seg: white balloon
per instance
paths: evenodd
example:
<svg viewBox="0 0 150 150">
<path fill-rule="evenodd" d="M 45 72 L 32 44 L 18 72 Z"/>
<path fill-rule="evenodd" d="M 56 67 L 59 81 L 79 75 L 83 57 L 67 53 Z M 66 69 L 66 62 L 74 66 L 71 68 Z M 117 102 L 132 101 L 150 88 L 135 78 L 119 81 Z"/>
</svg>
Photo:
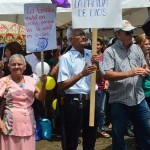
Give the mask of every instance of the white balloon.
<svg viewBox="0 0 150 150">
<path fill-rule="evenodd" d="M 35 70 L 35 71 L 38 77 L 41 77 L 42 75 L 42 71 L 41 62 L 40 62 L 36 65 Z M 50 66 L 45 62 L 43 62 L 44 70 L 44 74 L 48 75 L 46 74 L 48 74 L 50 70 Z"/>
</svg>

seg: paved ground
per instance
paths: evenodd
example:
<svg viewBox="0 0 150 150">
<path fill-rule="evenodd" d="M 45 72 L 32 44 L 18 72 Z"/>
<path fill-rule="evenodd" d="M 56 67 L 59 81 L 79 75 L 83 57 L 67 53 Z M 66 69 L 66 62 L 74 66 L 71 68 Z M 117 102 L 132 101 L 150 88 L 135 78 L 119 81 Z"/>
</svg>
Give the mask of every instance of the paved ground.
<svg viewBox="0 0 150 150">
<path fill-rule="evenodd" d="M 37 142 L 37 146 L 36 150 L 61 150 L 61 146 L 60 137 L 56 137 L 49 141 L 43 140 Z M 98 137 L 97 139 L 96 146 L 96 150 L 111 150 L 111 138 L 106 138 Z M 135 150 L 134 143 L 134 138 L 130 138 L 126 136 L 125 139 L 128 146 L 128 150 Z M 79 144 L 78 149 L 78 150 L 82 150 L 82 148 L 81 144 Z"/>
</svg>

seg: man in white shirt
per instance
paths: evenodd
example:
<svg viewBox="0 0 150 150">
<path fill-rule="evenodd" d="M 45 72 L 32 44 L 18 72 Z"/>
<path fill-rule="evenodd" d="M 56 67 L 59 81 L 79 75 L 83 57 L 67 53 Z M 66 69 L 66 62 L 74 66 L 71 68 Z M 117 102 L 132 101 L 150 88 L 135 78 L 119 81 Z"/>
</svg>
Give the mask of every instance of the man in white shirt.
<svg viewBox="0 0 150 150">
<path fill-rule="evenodd" d="M 83 30 L 81 29 L 74 29 L 70 26 L 67 31 L 67 35 L 68 39 L 72 46 L 70 50 L 60 57 L 59 62 L 58 85 L 59 90 L 65 91 L 65 95 L 63 108 L 63 125 L 64 129 L 62 133 L 62 149 L 65 150 L 76 150 L 78 145 L 78 139 L 80 132 L 80 131 L 82 127 L 83 143 L 83 150 L 94 150 L 95 142 L 96 142 L 97 130 L 99 115 L 99 109 L 96 101 L 95 119 L 95 123 L 94 127 L 89 127 L 89 113 L 90 99 L 90 95 L 89 97 L 91 83 L 90 82 L 90 74 L 97 70 L 97 66 L 92 64 L 93 61 L 96 64 L 100 63 L 99 62 L 99 57 L 100 56 L 96 55 L 91 56 L 91 50 L 83 49 L 86 44 L 85 34 Z"/>
</svg>

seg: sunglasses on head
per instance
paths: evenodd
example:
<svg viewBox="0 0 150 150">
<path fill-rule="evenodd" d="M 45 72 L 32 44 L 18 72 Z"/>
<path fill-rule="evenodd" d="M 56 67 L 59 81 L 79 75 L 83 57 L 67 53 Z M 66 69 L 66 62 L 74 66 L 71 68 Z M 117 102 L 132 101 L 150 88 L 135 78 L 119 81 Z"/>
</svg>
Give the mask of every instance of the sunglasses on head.
<svg viewBox="0 0 150 150">
<path fill-rule="evenodd" d="M 133 30 L 129 31 L 125 31 L 126 35 L 132 35 L 133 34 Z"/>
</svg>

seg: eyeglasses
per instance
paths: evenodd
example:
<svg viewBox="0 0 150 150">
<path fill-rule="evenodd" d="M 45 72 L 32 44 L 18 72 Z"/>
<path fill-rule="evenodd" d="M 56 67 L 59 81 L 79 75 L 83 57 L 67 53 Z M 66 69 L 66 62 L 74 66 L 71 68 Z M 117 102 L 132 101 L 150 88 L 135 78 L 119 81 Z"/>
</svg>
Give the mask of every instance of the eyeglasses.
<svg viewBox="0 0 150 150">
<path fill-rule="evenodd" d="M 132 35 L 133 34 L 133 30 L 129 31 L 125 31 L 126 35 Z"/>
<path fill-rule="evenodd" d="M 80 32 L 76 34 L 73 35 L 78 36 L 85 36 L 85 32 Z"/>
</svg>

